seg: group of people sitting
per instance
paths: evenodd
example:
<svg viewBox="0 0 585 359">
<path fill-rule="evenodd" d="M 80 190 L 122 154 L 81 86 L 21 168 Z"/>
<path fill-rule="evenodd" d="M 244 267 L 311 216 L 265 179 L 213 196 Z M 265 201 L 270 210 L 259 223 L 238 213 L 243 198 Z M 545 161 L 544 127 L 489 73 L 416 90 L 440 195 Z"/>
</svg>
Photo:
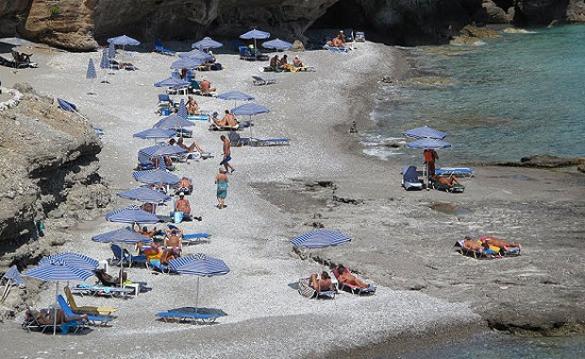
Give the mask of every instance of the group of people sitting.
<svg viewBox="0 0 585 359">
<path fill-rule="evenodd" d="M 170 260 L 180 257 L 182 252 L 182 247 L 183 231 L 179 228 L 170 224 L 164 231 L 160 230 L 155 227 L 150 231 L 145 225 L 138 232 L 153 239 L 153 242 L 146 246 L 140 242 L 135 246 L 139 254 L 146 256 L 149 265 L 154 268 L 159 268 L 161 264 L 168 264 Z M 163 243 L 161 244 L 154 241 L 155 236 L 159 236 L 164 234 Z"/>
<path fill-rule="evenodd" d="M 218 118 L 219 114 L 216 112 L 213 113 L 211 118 L 212 124 L 212 129 L 220 129 L 218 130 L 227 129 L 238 129 L 239 125 L 239 122 L 233 113 L 226 109 L 224 116 L 220 119 Z"/>
<path fill-rule="evenodd" d="M 466 236 L 463 241 L 458 242 L 458 245 L 463 249 L 467 251 L 489 257 L 495 257 L 509 255 L 519 254 L 521 249 L 521 245 L 517 243 L 513 243 L 497 237 L 489 236 L 482 236 L 478 239 L 474 239 L 469 236 Z"/>
<path fill-rule="evenodd" d="M 288 57 L 285 53 L 280 59 L 277 53 L 270 60 L 270 64 L 269 68 L 273 71 L 280 71 L 297 72 L 304 68 L 304 65 L 299 56 L 295 56 L 291 64 L 288 63 Z"/>
<path fill-rule="evenodd" d="M 343 31 L 340 31 L 336 37 L 329 41 L 327 43 L 328 46 L 340 48 L 344 48 L 346 44 L 346 39 L 345 35 Z"/>
<path fill-rule="evenodd" d="M 340 265 L 332 267 L 332 273 L 341 287 L 346 286 L 350 288 L 365 289 L 372 287 L 361 279 L 356 276 L 347 268 L 341 264 Z M 329 291 L 337 291 L 337 287 L 334 282 L 331 276 L 327 271 L 323 271 L 319 276 L 317 273 L 312 274 L 309 279 L 309 285 L 318 292 Z"/>
</svg>

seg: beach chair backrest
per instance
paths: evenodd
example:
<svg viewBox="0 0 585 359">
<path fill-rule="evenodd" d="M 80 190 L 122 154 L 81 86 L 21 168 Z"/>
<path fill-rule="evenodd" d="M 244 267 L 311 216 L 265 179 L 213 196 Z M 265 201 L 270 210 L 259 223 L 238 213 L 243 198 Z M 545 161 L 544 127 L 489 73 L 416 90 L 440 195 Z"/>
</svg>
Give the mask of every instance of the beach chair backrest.
<svg viewBox="0 0 585 359">
<path fill-rule="evenodd" d="M 116 260 L 122 260 L 123 256 L 123 252 L 121 247 L 119 245 L 113 244 L 111 245 L 111 249 L 113 253 Z"/>
<path fill-rule="evenodd" d="M 69 304 L 74 311 L 78 309 L 78 307 L 76 304 L 75 300 L 69 287 L 65 285 L 64 290 L 65 294 L 67 298 L 67 300 Z"/>
<path fill-rule="evenodd" d="M 58 295 L 57 298 L 58 303 L 64 313 L 66 318 L 74 318 L 76 315 L 68 304 L 65 299 L 62 295 Z"/>
<path fill-rule="evenodd" d="M 404 180 L 407 182 L 412 182 L 410 183 L 417 182 L 418 182 L 418 177 L 417 170 L 415 166 L 409 166 L 406 170 L 403 175 Z"/>
</svg>

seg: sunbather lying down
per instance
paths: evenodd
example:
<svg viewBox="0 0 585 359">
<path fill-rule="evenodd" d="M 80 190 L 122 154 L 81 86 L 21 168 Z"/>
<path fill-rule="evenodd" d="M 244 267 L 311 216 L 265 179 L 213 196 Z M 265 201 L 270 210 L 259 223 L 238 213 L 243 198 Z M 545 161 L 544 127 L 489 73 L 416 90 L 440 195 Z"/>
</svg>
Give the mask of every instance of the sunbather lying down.
<svg viewBox="0 0 585 359">
<path fill-rule="evenodd" d="M 43 309 L 37 310 L 32 308 L 28 308 L 25 312 L 25 322 L 29 323 L 35 321 L 40 325 L 47 325 L 47 326 L 55 324 L 55 319 L 54 312 L 56 315 L 56 324 L 59 325 L 64 323 L 68 320 L 64 313 L 61 309 L 53 310 L 55 309 Z M 71 319 L 87 319 L 88 316 L 85 314 L 81 314 L 74 318 L 68 318 Z"/>
<path fill-rule="evenodd" d="M 519 254 L 521 247 L 521 245 L 517 243 L 512 243 L 496 237 L 488 236 L 482 236 L 478 239 L 473 239 L 467 235 L 461 244 L 462 248 L 467 250 L 487 256 L 496 256 L 510 254 Z"/>
<path fill-rule="evenodd" d="M 346 268 L 341 264 L 337 266 L 336 271 L 338 274 L 337 278 L 339 283 L 359 288 L 367 288 L 370 286 L 362 280 L 358 278 L 354 275 Z"/>
<path fill-rule="evenodd" d="M 127 273 L 120 270 L 120 274 L 116 277 L 114 277 L 110 275 L 103 269 L 97 269 L 94 271 L 95 275 L 100 283 L 105 286 L 116 287 L 120 285 L 120 279 L 122 279 L 122 282 L 126 282 L 128 280 L 127 277 Z M 120 275 L 122 275 L 122 278 L 120 278 Z"/>
</svg>

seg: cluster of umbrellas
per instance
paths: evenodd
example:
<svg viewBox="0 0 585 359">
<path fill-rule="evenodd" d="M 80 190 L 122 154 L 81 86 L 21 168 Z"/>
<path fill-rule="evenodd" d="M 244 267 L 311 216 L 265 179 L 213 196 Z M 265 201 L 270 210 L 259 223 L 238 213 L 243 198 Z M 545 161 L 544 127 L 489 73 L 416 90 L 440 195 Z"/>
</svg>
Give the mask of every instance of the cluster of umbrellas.
<svg viewBox="0 0 585 359">
<path fill-rule="evenodd" d="M 241 35 L 240 34 L 240 39 L 247 40 L 254 40 L 254 47 L 257 48 L 257 40 L 269 39 L 271 35 L 269 32 L 267 32 L 255 29 L 253 29 Z M 291 43 L 277 38 L 277 39 L 267 41 L 262 43 L 262 45 L 264 48 L 276 50 L 287 50 L 292 48 L 293 44 Z"/>
</svg>

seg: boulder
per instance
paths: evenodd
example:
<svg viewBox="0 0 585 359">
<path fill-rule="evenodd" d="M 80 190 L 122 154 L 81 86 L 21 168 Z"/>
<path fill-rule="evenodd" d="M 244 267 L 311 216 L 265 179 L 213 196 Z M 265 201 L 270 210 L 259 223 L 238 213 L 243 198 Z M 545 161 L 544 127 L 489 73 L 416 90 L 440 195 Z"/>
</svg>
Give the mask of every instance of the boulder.
<svg viewBox="0 0 585 359">
<path fill-rule="evenodd" d="M 482 7 L 485 11 L 487 17 L 486 22 L 492 24 L 508 24 L 513 20 L 513 16 L 512 16 L 503 9 L 496 4 L 493 0 L 483 0 Z"/>
</svg>

